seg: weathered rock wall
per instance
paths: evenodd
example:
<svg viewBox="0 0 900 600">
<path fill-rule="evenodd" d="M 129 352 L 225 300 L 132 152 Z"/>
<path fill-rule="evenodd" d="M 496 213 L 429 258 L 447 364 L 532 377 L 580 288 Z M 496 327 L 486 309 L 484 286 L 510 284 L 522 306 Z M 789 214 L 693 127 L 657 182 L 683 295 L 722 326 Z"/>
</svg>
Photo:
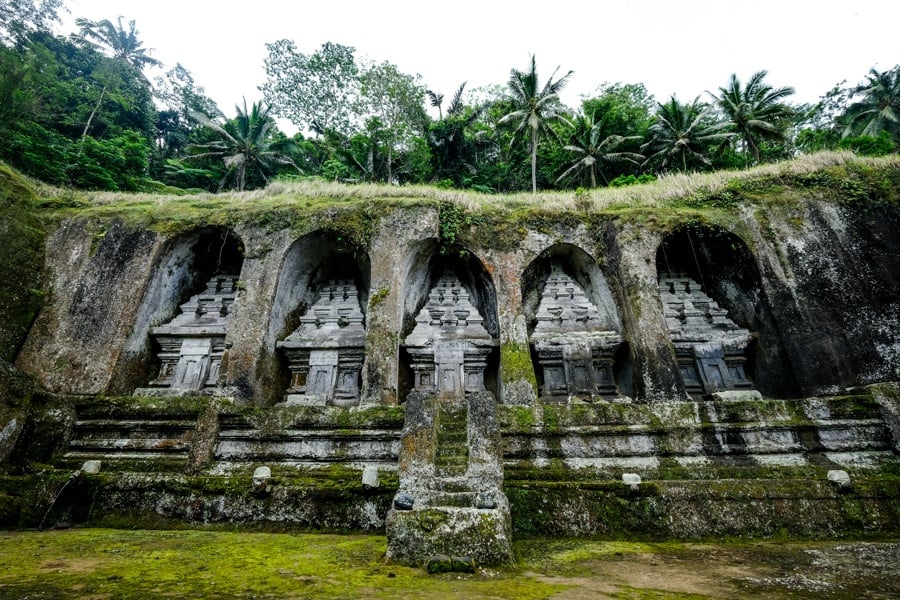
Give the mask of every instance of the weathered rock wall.
<svg viewBox="0 0 900 600">
<path fill-rule="evenodd" d="M 790 211 L 759 206 L 742 210 L 732 222 L 706 225 L 694 215 L 659 228 L 586 216 L 582 221 L 563 214 L 543 227 L 518 226 L 515 243 L 501 239 L 484 224 L 463 231 L 449 255 L 440 254 L 437 239 L 438 214 L 432 208 L 400 208 L 379 217 L 365 246 L 347 246 L 332 229 L 271 231 L 245 222 L 233 227 L 244 248 L 239 291 L 226 340 L 223 393 L 263 407 L 277 402 L 284 388 L 284 363 L 275 350 L 275 341 L 286 336 L 334 254 L 356 252 L 365 257 L 356 264 L 366 288 L 362 296 L 368 325 L 363 387 L 365 402 L 392 404 L 402 400 L 400 345 L 436 267 L 462 252 L 461 269 L 474 272 L 468 286 L 491 285 L 478 296 L 501 343 L 499 396 L 504 403 L 531 403 L 536 396 L 526 322 L 527 269 L 541 256 L 566 256 L 562 248 L 576 249 L 600 267 L 591 276 L 605 279 L 592 292 L 615 304 L 628 351 L 630 380 L 620 386 L 641 402 L 686 400 L 659 300 L 657 254 L 670 232 L 689 225 L 696 238 L 695 259 L 706 288 L 735 319 L 757 335 L 752 367 L 766 396 L 780 397 L 834 392 L 852 386 L 896 379 L 900 376 L 900 265 L 900 210 L 889 204 L 872 209 L 809 199 L 793 204 Z M 153 357 L 147 330 L 171 317 L 191 283 L 190 270 L 197 258 L 193 243 L 203 230 L 168 236 L 125 222 L 75 218 L 62 221 L 48 238 L 46 267 L 50 282 L 45 305 L 16 362 L 50 391 L 72 394 L 125 393 L 145 382 Z M 733 250 L 708 242 L 727 233 Z M 741 269 L 755 272 L 742 280 Z"/>
</svg>

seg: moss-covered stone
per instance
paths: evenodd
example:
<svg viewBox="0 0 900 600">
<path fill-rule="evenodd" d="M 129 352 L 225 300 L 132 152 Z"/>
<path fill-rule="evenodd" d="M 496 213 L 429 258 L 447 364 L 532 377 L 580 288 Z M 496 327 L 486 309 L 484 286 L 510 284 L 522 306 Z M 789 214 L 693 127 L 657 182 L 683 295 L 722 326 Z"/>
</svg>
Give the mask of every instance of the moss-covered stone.
<svg viewBox="0 0 900 600">
<path fill-rule="evenodd" d="M 44 294 L 42 280 L 45 232 L 36 214 L 34 190 L 27 181 L 4 164 L 0 163 L 0 261 L 0 359 L 12 361 L 23 341 L 26 333 L 42 303 Z"/>
</svg>

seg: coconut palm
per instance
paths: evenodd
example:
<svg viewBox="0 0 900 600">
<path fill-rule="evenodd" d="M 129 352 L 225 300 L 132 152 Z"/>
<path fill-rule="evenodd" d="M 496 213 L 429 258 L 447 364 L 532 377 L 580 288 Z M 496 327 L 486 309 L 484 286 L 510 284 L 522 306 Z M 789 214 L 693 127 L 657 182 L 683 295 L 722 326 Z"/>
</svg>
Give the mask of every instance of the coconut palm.
<svg viewBox="0 0 900 600">
<path fill-rule="evenodd" d="M 670 164 L 680 164 L 680 170 L 687 171 L 689 166 L 698 163 L 705 166 L 711 166 L 711 162 L 706 154 L 713 144 L 722 143 L 732 138 L 735 134 L 724 130 L 730 125 L 726 122 L 713 122 L 709 117 L 710 107 L 699 102 L 699 96 L 690 104 L 681 104 L 673 95 L 668 103 L 659 103 L 654 123 L 649 127 L 649 140 L 640 147 L 647 157 L 643 165 L 657 163 L 659 170 L 666 170 Z"/>
<path fill-rule="evenodd" d="M 127 30 L 123 25 L 123 16 L 118 16 L 117 25 L 108 20 L 94 21 L 83 18 L 79 18 L 75 21 L 80 30 L 75 39 L 83 43 L 103 47 L 109 50 L 114 57 L 125 61 L 139 71 L 148 66 L 161 66 L 161 62 L 149 55 L 150 49 L 142 48 L 142 43 L 138 38 L 134 20 L 129 21 Z"/>
<path fill-rule="evenodd" d="M 288 154 L 291 146 L 289 140 L 273 140 L 273 129 L 274 121 L 270 114 L 270 106 L 254 102 L 248 111 L 245 99 L 242 107 L 236 106 L 237 116 L 223 124 L 219 124 L 205 115 L 198 113 L 191 114 L 199 122 L 219 134 L 220 139 L 192 147 L 203 152 L 193 154 L 191 158 L 217 157 L 222 159 L 226 168 L 220 187 L 233 175 L 237 191 L 243 191 L 247 183 L 248 172 L 254 171 L 260 174 L 265 182 L 269 181 L 267 174 L 275 172 L 275 165 L 290 165 L 299 169 Z"/>
<path fill-rule="evenodd" d="M 554 80 L 558 67 L 543 87 L 539 88 L 535 57 L 532 54 L 530 67 L 526 72 L 512 69 L 508 83 L 509 97 L 512 109 L 500 119 L 499 124 L 515 124 L 511 146 L 527 135 L 531 157 L 532 191 L 536 193 L 537 150 L 540 139 L 546 137 L 556 137 L 550 126 L 551 121 L 567 122 L 563 114 L 564 106 L 559 102 L 558 94 L 565 86 L 573 72 L 570 71 L 558 79 Z"/>
<path fill-rule="evenodd" d="M 885 130 L 896 135 L 900 132 L 900 66 L 896 66 L 889 71 L 879 72 L 874 68 L 870 70 L 867 81 L 859 85 L 854 91 L 854 95 L 862 95 L 862 99 L 848 107 L 845 116 L 847 126 L 844 135 L 865 135 L 875 137 L 880 131 Z"/>
<path fill-rule="evenodd" d="M 580 173 L 589 175 L 591 188 L 597 187 L 597 173 L 603 178 L 604 183 L 608 185 L 607 179 L 603 173 L 603 167 L 610 164 L 626 162 L 638 164 L 646 158 L 641 154 L 630 152 L 616 152 L 615 150 L 625 142 L 640 139 L 639 136 L 605 135 L 605 116 L 598 121 L 595 114 L 581 116 L 575 123 L 567 145 L 563 149 L 576 154 L 576 158 L 569 166 L 557 179 L 557 183 L 569 176 Z"/>
<path fill-rule="evenodd" d="M 788 120 L 794 116 L 794 110 L 781 100 L 794 93 L 794 88 L 788 86 L 775 88 L 763 82 L 768 72 L 763 70 L 753 74 L 743 88 L 735 73 L 731 75 L 728 86 L 719 89 L 719 95 L 710 94 L 729 121 L 733 130 L 739 139 L 744 153 L 752 155 L 753 162 L 759 162 L 760 154 L 759 139 L 783 140 L 785 126 Z"/>
</svg>

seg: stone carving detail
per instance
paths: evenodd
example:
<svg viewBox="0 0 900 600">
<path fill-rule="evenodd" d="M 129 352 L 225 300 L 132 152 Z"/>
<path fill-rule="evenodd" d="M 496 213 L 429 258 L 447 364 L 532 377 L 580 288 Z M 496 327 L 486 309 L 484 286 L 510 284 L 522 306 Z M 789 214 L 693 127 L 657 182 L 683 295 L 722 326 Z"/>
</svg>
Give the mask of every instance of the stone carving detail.
<svg viewBox="0 0 900 600">
<path fill-rule="evenodd" d="M 484 374 L 490 349 L 498 344 L 483 326 L 483 318 L 471 302 L 469 293 L 455 276 L 443 275 L 430 292 L 427 302 L 416 317 L 416 325 L 405 341 L 405 347 L 411 358 L 411 365 L 414 375 L 414 389 L 421 392 L 437 394 L 441 396 L 461 398 L 470 393 L 484 391 Z"/>
<path fill-rule="evenodd" d="M 291 384 L 285 399 L 288 404 L 323 405 L 351 405 L 359 402 L 361 369 L 363 364 L 365 335 L 364 318 L 360 305 L 358 289 L 352 280 L 331 280 L 319 289 L 317 300 L 300 320 L 300 326 L 284 340 L 277 343 L 277 347 L 286 355 L 291 373 Z"/>
<path fill-rule="evenodd" d="M 192 297 L 180 307 L 181 313 L 165 325 L 153 328 L 151 334 L 162 348 L 158 355 L 162 362 L 158 377 L 150 383 L 151 388 L 168 388 L 172 391 L 187 393 L 208 390 L 216 386 L 222 358 L 225 348 L 225 335 L 232 306 L 235 300 L 238 277 L 233 275 L 217 275 L 209 280 L 204 291 Z"/>
<path fill-rule="evenodd" d="M 686 391 L 692 394 L 710 393 L 725 390 L 750 389 L 753 384 L 747 379 L 744 369 L 745 351 L 751 340 L 750 331 L 739 327 L 728 318 L 726 310 L 721 308 L 714 300 L 704 293 L 697 282 L 683 274 L 670 274 L 660 279 L 659 283 L 666 321 L 668 326 Z"/>
<path fill-rule="evenodd" d="M 543 374 L 544 383 L 541 393 L 543 397 L 594 396 L 614 396 L 618 394 L 613 372 L 614 354 L 622 342 L 621 333 L 607 329 L 597 307 L 590 301 L 583 289 L 557 265 L 553 265 L 543 291 L 536 315 L 537 324 L 530 338 Z"/>
</svg>

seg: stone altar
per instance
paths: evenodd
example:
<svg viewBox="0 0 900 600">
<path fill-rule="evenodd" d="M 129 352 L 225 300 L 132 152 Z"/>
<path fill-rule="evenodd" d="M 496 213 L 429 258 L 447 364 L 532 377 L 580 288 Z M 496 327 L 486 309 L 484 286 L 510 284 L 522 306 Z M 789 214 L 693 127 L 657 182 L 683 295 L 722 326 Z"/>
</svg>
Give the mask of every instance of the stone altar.
<svg viewBox="0 0 900 600">
<path fill-rule="evenodd" d="M 544 384 L 540 394 L 544 397 L 586 397 L 603 396 L 610 397 L 618 395 L 613 370 L 614 355 L 622 342 L 621 334 L 604 326 L 598 309 L 590 300 L 582 287 L 558 266 L 554 264 L 545 285 L 536 315 L 536 325 L 530 340 L 536 354 L 538 365 L 542 371 Z"/>
<path fill-rule="evenodd" d="M 455 276 L 444 274 L 431 290 L 425 305 L 417 315 L 415 327 L 405 340 L 405 347 L 411 358 L 415 391 L 460 398 L 469 393 L 484 391 L 484 374 L 489 353 L 499 342 L 492 338 L 483 325 L 483 319 L 471 302 L 469 293 Z"/>
<path fill-rule="evenodd" d="M 234 275 L 216 275 L 207 282 L 205 289 L 180 306 L 181 312 L 167 324 L 152 329 L 151 334 L 161 347 L 158 357 L 162 360 L 158 377 L 149 383 L 150 387 L 137 389 L 134 395 L 180 395 L 202 392 L 210 392 L 216 387 L 223 354 L 225 349 L 225 336 L 230 313 L 236 297 L 238 277 Z"/>
<path fill-rule="evenodd" d="M 316 301 L 300 320 L 300 326 L 285 339 L 276 344 L 277 348 L 286 355 L 291 373 L 291 383 L 285 398 L 287 404 L 314 405 L 351 405 L 359 402 L 360 390 L 360 375 L 364 358 L 365 333 L 364 318 L 360 306 L 358 289 L 352 280 L 331 280 L 321 287 Z"/>
<path fill-rule="evenodd" d="M 691 394 L 707 394 L 729 390 L 749 390 L 754 385 L 748 380 L 744 370 L 745 352 L 752 339 L 750 331 L 740 327 L 727 317 L 727 310 L 721 308 L 714 300 L 704 293 L 698 283 L 685 274 L 669 274 L 659 279 L 659 284 L 665 317 L 686 391 Z"/>
</svg>

